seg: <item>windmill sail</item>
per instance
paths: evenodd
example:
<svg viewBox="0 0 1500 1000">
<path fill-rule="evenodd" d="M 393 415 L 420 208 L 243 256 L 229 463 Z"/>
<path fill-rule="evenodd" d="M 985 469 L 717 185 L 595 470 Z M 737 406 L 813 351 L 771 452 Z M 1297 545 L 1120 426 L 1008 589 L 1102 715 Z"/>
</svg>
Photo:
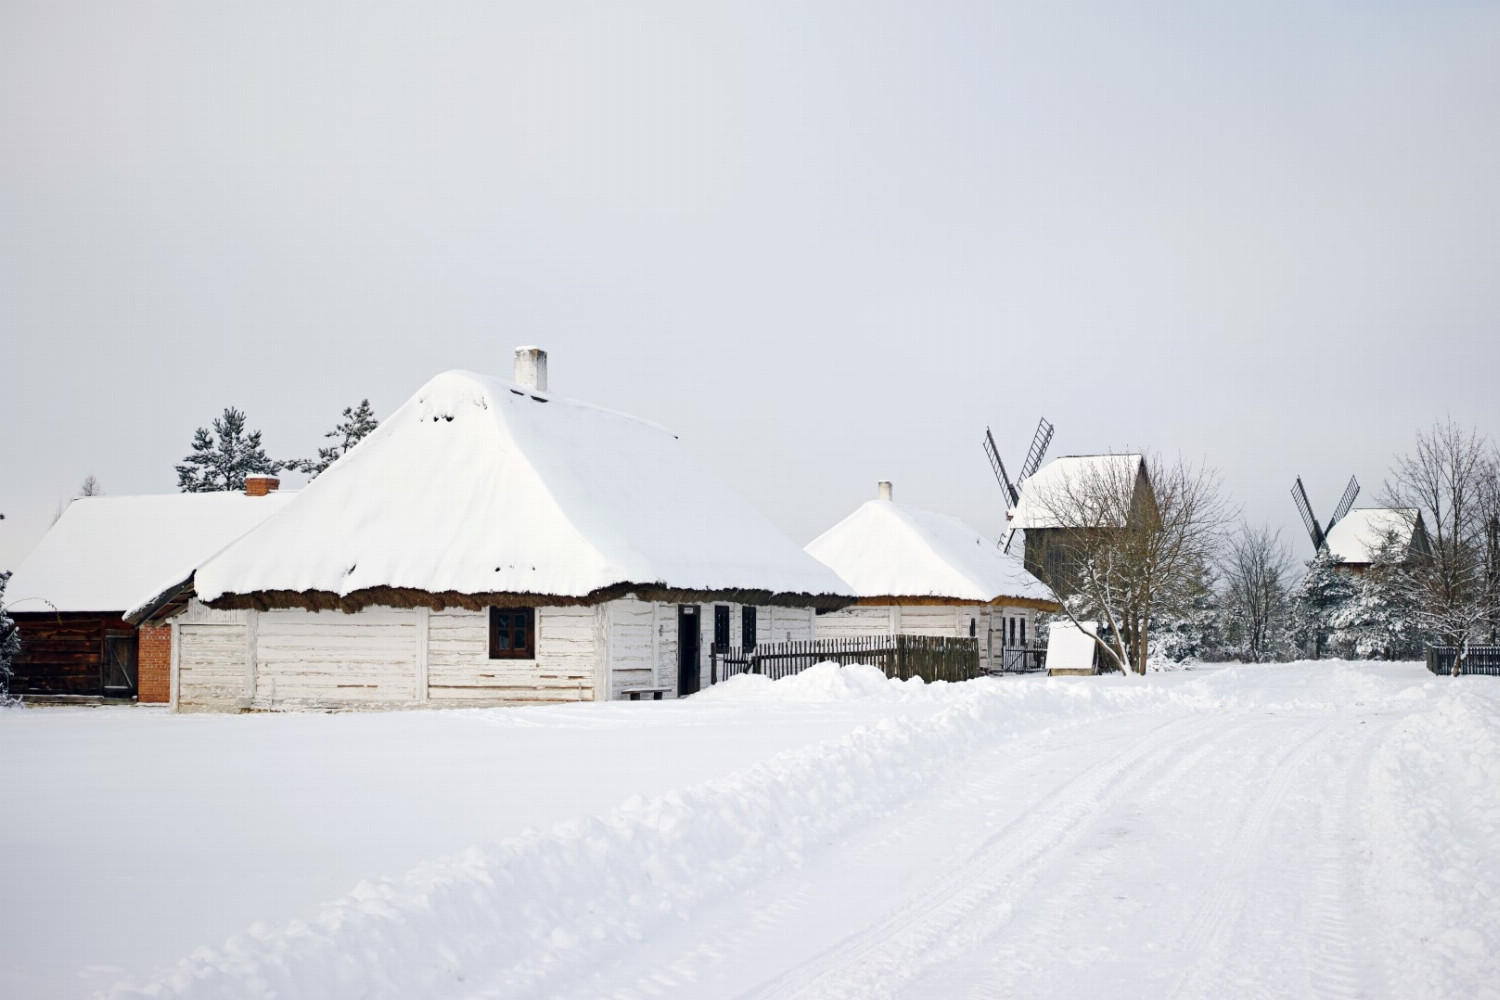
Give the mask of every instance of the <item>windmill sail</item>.
<svg viewBox="0 0 1500 1000">
<path fill-rule="evenodd" d="M 1037 471 L 1049 445 L 1053 434 L 1054 427 L 1043 416 L 1039 423 L 1026 458 L 1021 468 L 1020 479 L 1023 482 Z"/>
<path fill-rule="evenodd" d="M 1009 478 L 992 436 L 991 430 L 987 426 L 984 447 L 985 451 L 988 457 L 997 480 L 1006 493 L 1008 506 L 1012 507 L 1019 502 L 1019 493 Z"/>
<path fill-rule="evenodd" d="M 1343 495 L 1337 507 L 1324 532 L 1331 531 L 1333 527 L 1347 515 L 1360 491 L 1360 487 L 1355 477 L 1351 476 Z"/>
<path fill-rule="evenodd" d="M 1324 532 L 1314 515 L 1299 475 L 1291 491 L 1292 496 L 1315 548 L 1315 552 L 1322 549 L 1325 538 Z"/>
</svg>

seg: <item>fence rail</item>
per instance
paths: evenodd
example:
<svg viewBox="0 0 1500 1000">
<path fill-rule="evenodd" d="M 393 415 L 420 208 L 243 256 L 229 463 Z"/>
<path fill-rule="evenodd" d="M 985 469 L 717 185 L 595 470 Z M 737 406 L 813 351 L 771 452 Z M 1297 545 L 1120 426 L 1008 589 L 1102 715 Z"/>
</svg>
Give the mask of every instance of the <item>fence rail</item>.
<svg viewBox="0 0 1500 1000">
<path fill-rule="evenodd" d="M 1005 648 L 994 657 L 998 662 L 998 668 L 991 668 L 997 672 L 1006 673 L 1025 673 L 1045 670 L 1047 649 L 1027 648 Z"/>
<path fill-rule="evenodd" d="M 879 667 L 889 677 L 903 679 L 920 676 L 924 681 L 962 681 L 980 676 L 977 638 L 896 635 L 866 639 L 836 639 L 760 644 L 750 649 L 713 646 L 710 650 L 710 682 L 715 683 L 743 673 L 758 673 L 775 680 L 798 673 L 818 663 L 831 661 L 843 665 L 859 663 Z"/>
<path fill-rule="evenodd" d="M 1491 645 L 1485 646 L 1470 645 L 1460 673 L 1500 676 L 1500 646 Z M 1428 646 L 1426 652 L 1427 667 L 1432 673 L 1440 675 L 1451 675 L 1459 652 L 1457 646 Z"/>
</svg>

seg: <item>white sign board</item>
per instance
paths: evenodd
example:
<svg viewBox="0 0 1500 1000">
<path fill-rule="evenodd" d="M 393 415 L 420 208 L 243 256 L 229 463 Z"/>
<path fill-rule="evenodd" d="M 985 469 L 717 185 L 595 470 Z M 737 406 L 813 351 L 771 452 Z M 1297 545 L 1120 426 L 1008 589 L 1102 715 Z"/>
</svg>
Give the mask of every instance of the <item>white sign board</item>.
<svg viewBox="0 0 1500 1000">
<path fill-rule="evenodd" d="M 1070 621 L 1052 622 L 1050 626 L 1046 664 L 1048 671 L 1090 671 L 1093 667 L 1096 635 L 1098 626 L 1096 622 L 1083 622 L 1079 628 Z"/>
</svg>

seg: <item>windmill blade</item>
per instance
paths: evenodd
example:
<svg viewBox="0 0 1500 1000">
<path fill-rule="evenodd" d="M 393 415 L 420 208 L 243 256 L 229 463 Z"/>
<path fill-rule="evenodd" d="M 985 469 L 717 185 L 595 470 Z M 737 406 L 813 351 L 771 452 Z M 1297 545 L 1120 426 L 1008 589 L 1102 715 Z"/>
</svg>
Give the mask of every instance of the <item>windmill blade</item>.
<svg viewBox="0 0 1500 1000">
<path fill-rule="evenodd" d="M 1021 469 L 1019 480 L 1023 482 L 1037 471 L 1045 454 L 1053 434 L 1054 427 L 1044 417 L 1040 420 L 1028 453 Z"/>
<path fill-rule="evenodd" d="M 1315 551 L 1321 550 L 1324 542 L 1324 533 L 1313 513 L 1301 480 L 1299 475 L 1296 480 L 1291 493 L 1311 539 L 1315 547 Z"/>
<path fill-rule="evenodd" d="M 1014 507 L 1019 501 L 1019 493 L 1009 478 L 992 436 L 991 430 L 987 426 L 984 447 L 998 482 L 1005 491 L 1008 507 Z"/>
<path fill-rule="evenodd" d="M 1350 479 L 1332 517 L 1328 523 L 1326 531 L 1331 531 L 1333 527 L 1347 515 L 1360 491 L 1360 487 L 1355 477 L 1351 475 Z"/>
<path fill-rule="evenodd" d="M 1015 534 L 1019 529 L 1009 526 L 1006 530 L 999 543 L 999 547 L 1002 552 L 1008 553 L 1011 544 Z"/>
</svg>

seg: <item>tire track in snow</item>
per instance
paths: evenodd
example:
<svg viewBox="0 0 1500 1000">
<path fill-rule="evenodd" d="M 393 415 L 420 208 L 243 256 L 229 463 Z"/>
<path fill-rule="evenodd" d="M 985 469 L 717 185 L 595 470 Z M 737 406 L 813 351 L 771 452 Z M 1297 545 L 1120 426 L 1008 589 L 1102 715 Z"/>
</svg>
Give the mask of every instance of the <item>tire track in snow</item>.
<svg viewBox="0 0 1500 1000">
<path fill-rule="evenodd" d="M 1027 956 L 1030 966 L 1057 962 L 1056 953 L 1048 951 L 1047 943 L 1073 940 L 1080 906 L 1085 906 L 1101 880 L 1109 878 L 1117 862 L 1112 849 L 1075 854 L 1060 860 L 1058 867 L 1067 866 L 1066 877 L 1056 880 L 1063 891 L 1046 893 L 1028 913 L 1024 927 L 1019 930 L 1023 940 L 1001 944 L 1008 928 L 1001 928 L 955 961 L 933 970 L 931 975 L 912 983 L 903 993 L 914 996 L 949 997 L 962 995 L 970 1000 L 1005 1000 L 1030 995 L 1027 991 L 1036 987 L 1016 981 L 1018 973 L 1024 977 L 1028 969 L 1017 965 L 1017 955 Z M 1240 735 L 1253 730 L 1259 722 L 1242 716 L 1227 725 L 1223 719 L 1210 738 L 1174 759 L 1170 767 L 1143 788 L 1133 801 L 1147 807 L 1176 793 L 1182 779 L 1216 756 L 1221 758 Z M 1106 817 L 1099 817 L 1092 825 L 1095 832 Z"/>
<path fill-rule="evenodd" d="M 1173 720 L 1155 728 L 1124 751 L 1084 770 L 979 846 L 970 859 L 901 904 L 894 912 L 806 963 L 745 994 L 746 1000 L 770 1000 L 802 996 L 867 997 L 890 994 L 903 982 L 945 958 L 955 945 L 962 949 L 972 934 L 954 935 L 966 917 L 982 909 L 993 920 L 1008 921 L 1016 903 L 1036 880 L 1037 869 L 1077 841 L 1083 821 L 1109 801 L 1128 794 L 1149 775 L 1149 765 L 1196 741 L 1222 721 L 1214 716 Z"/>
<path fill-rule="evenodd" d="M 1308 758 L 1329 741 L 1332 723 L 1325 723 L 1284 751 L 1275 762 L 1270 778 L 1238 828 L 1212 887 L 1190 920 L 1183 947 L 1184 954 L 1198 957 L 1179 974 L 1168 996 L 1175 998 L 1199 998 L 1214 995 L 1211 985 L 1212 976 L 1223 968 L 1230 951 L 1232 932 L 1245 907 L 1249 877 L 1261 861 L 1273 818 Z"/>
</svg>

